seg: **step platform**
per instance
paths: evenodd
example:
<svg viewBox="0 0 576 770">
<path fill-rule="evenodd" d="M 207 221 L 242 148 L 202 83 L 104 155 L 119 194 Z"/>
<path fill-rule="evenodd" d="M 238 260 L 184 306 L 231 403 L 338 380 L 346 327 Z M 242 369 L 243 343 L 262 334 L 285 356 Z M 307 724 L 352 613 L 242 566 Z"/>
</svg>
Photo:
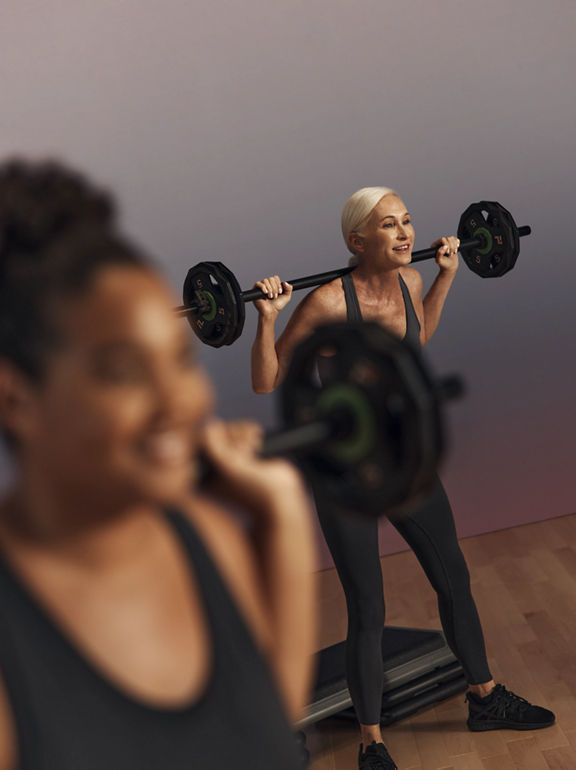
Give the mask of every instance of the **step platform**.
<svg viewBox="0 0 576 770">
<path fill-rule="evenodd" d="M 391 724 L 409 716 L 422 708 L 443 700 L 466 690 L 467 683 L 463 669 L 447 645 L 442 632 L 437 631 L 390 626 L 384 629 L 382 648 L 385 674 L 381 718 L 382 725 Z M 347 719 L 357 720 L 346 683 L 345 672 L 345 641 L 324 649 L 318 653 L 317 676 L 313 696 L 304 716 L 296 726 L 301 730 L 311 724 L 327 717 L 336 716 Z"/>
</svg>

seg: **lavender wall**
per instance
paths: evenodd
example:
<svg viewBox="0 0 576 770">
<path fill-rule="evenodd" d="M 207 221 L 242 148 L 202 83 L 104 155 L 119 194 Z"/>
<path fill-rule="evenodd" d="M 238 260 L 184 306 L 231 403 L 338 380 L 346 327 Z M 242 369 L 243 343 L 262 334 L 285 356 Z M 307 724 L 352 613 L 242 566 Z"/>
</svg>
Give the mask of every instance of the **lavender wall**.
<svg viewBox="0 0 576 770">
<path fill-rule="evenodd" d="M 188 265 L 203 259 L 223 259 L 246 285 L 273 270 L 291 277 L 345 263 L 337 219 L 343 202 L 359 185 L 384 184 L 400 189 L 414 216 L 420 248 L 438 234 L 454 231 L 460 213 L 472 200 L 499 199 L 522 222 L 534 226 L 515 271 L 499 281 L 485 282 L 462 268 L 429 354 L 437 369 L 461 371 L 469 383 L 468 398 L 449 410 L 453 449 L 443 473 L 462 535 L 573 512 L 576 508 L 571 466 L 575 460 L 573 390 L 575 369 L 572 298 L 576 275 L 572 244 L 575 135 L 576 5 L 570 0 L 488 0 L 473 4 L 454 0 L 391 2 L 380 0 L 256 0 L 246 3 L 228 1 L 150 0 L 4 0 L 0 38 L 1 97 L 0 153 L 57 154 L 87 169 L 116 190 L 124 204 L 126 227 L 155 253 L 178 288 Z M 232 349 L 202 352 L 219 392 L 221 413 L 272 419 L 272 399 L 250 393 L 247 355 L 255 323 L 251 309 L 243 338 Z M 400 547 L 386 528 L 384 550 Z M 427 264 L 421 271 L 429 282 L 435 269 Z"/>
</svg>

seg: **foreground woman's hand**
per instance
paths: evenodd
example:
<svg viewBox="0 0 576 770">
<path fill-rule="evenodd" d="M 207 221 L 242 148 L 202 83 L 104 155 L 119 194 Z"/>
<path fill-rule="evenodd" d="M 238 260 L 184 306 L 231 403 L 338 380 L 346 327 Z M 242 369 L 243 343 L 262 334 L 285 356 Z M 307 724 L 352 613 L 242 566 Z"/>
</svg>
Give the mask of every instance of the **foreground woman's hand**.
<svg viewBox="0 0 576 770">
<path fill-rule="evenodd" d="M 262 443 L 262 429 L 253 422 L 226 422 L 211 420 L 204 428 L 201 449 L 214 469 L 207 491 L 216 498 L 239 506 L 251 517 L 247 533 L 244 527 L 233 527 L 236 535 L 232 538 L 228 524 L 236 517 L 230 517 L 216 505 L 209 523 L 214 539 L 214 550 L 220 552 L 222 567 L 242 604 L 275 675 L 279 691 L 290 719 L 297 720 L 309 696 L 312 673 L 312 654 L 316 646 L 315 541 L 309 500 L 299 473 L 289 462 L 281 459 L 262 459 L 257 455 Z"/>
<path fill-rule="evenodd" d="M 210 488 L 218 495 L 233 502 L 238 503 L 255 512 L 263 512 L 272 508 L 276 509 L 288 507 L 295 512 L 301 506 L 308 514 L 308 503 L 301 475 L 292 464 L 282 459 L 262 459 L 257 455 L 262 445 L 263 433 L 262 428 L 256 423 L 248 421 L 225 422 L 218 420 L 210 420 L 205 426 L 202 441 L 202 449 L 216 474 Z"/>
</svg>

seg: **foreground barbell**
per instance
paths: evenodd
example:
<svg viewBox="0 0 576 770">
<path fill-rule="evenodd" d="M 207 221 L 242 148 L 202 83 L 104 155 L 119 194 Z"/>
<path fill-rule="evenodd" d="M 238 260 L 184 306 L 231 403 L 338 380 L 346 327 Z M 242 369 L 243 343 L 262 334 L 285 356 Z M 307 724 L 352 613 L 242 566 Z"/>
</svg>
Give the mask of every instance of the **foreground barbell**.
<svg viewBox="0 0 576 770">
<path fill-rule="evenodd" d="M 176 309 L 177 314 L 186 316 L 199 341 L 214 347 L 232 344 L 242 334 L 245 318 L 245 303 L 268 297 L 258 289 L 242 290 L 233 273 L 220 262 L 201 262 L 190 269 L 184 282 L 183 295 L 184 304 Z M 500 277 L 513 268 L 519 255 L 519 238 L 531 234 L 530 226 L 517 227 L 510 213 L 497 202 L 480 201 L 469 206 L 461 216 L 458 228 L 458 235 L 461 241 L 460 248 L 464 261 L 471 270 L 482 277 Z M 346 267 L 299 278 L 289 281 L 296 290 L 322 285 L 351 272 L 355 267 Z M 435 258 L 437 249 L 426 249 L 413 253 L 411 262 L 415 263 Z"/>
<path fill-rule="evenodd" d="M 335 506 L 374 516 L 399 514 L 432 486 L 445 445 L 441 406 L 445 399 L 459 395 L 462 389 L 459 379 L 454 377 L 434 380 L 420 353 L 382 328 L 378 323 L 334 323 L 320 328 L 296 347 L 280 392 L 280 412 L 284 428 L 265 437 L 261 451 L 262 456 L 293 455 L 313 488 L 319 489 Z M 317 372 L 318 355 L 323 355 L 321 381 Z"/>
</svg>

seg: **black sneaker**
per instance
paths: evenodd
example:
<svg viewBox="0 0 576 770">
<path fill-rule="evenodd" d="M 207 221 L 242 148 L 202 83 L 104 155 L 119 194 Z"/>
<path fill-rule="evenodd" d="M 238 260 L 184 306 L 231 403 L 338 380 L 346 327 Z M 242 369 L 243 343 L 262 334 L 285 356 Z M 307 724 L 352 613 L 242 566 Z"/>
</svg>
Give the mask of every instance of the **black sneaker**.
<svg viewBox="0 0 576 770">
<path fill-rule="evenodd" d="M 533 705 L 526 700 L 509 691 L 502 684 L 497 684 L 488 696 L 481 697 L 469 691 L 466 696 L 469 707 L 469 714 L 467 725 L 470 731 L 484 731 L 498 729 L 533 730 L 551 726 L 555 721 L 555 714 L 547 709 Z"/>
<path fill-rule="evenodd" d="M 359 764 L 359 770 L 398 770 L 397 766 L 390 756 L 383 743 L 377 743 L 374 741 L 366 747 L 366 751 L 362 753 L 362 744 L 360 745 L 358 762 Z"/>
</svg>

